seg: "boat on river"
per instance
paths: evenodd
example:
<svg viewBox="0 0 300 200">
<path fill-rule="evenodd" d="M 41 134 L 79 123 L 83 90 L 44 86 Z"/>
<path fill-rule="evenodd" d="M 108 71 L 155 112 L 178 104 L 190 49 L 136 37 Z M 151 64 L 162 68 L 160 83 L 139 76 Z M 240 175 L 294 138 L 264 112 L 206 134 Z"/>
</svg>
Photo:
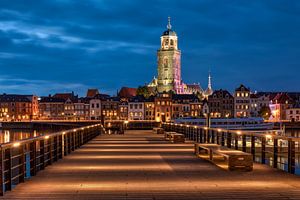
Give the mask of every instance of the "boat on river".
<svg viewBox="0 0 300 200">
<path fill-rule="evenodd" d="M 271 130 L 274 128 L 274 124 L 271 122 L 265 122 L 263 118 L 257 117 L 237 118 L 210 118 L 209 120 L 206 118 L 194 118 L 189 117 L 185 118 L 178 118 L 174 120 L 175 123 L 200 126 L 207 127 L 209 123 L 210 128 L 219 128 L 231 130 Z"/>
</svg>

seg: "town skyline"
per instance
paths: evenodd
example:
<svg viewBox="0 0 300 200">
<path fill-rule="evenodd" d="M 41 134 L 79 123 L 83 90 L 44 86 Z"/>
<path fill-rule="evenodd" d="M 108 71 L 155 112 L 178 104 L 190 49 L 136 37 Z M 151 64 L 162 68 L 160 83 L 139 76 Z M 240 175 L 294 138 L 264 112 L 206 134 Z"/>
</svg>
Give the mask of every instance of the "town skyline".
<svg viewBox="0 0 300 200">
<path fill-rule="evenodd" d="M 73 91 L 82 96 L 88 88 L 99 88 L 101 93 L 115 94 L 122 86 L 135 87 L 146 84 L 157 74 L 156 52 L 160 45 L 160 35 L 165 30 L 167 17 L 171 15 L 173 28 L 177 32 L 179 40 L 179 48 L 182 54 L 182 79 L 190 83 L 199 83 L 205 89 L 207 85 L 208 70 L 212 71 L 213 89 L 226 89 L 232 91 L 242 83 L 254 91 L 300 91 L 296 84 L 298 68 L 300 62 L 297 56 L 299 52 L 299 40 L 297 36 L 300 30 L 296 10 L 299 6 L 298 2 L 294 1 L 284 4 L 280 1 L 269 3 L 256 1 L 249 3 L 232 3 L 220 2 L 216 5 L 212 2 L 202 1 L 198 3 L 183 4 L 176 0 L 171 5 L 164 2 L 148 3 L 142 2 L 120 3 L 124 6 L 116 6 L 112 3 L 89 1 L 85 3 L 77 3 L 66 1 L 57 2 L 39 2 L 32 6 L 20 2 L 14 4 L 1 1 L 0 40 L 3 48 L 0 53 L 1 65 L 0 84 L 2 93 L 28 94 L 32 93 L 42 96 L 58 92 L 68 92 Z M 56 10 L 56 15 L 51 17 L 52 9 Z M 85 10 L 76 15 L 74 14 L 80 9 Z M 152 16 L 151 12 L 158 13 Z M 133 10 L 138 12 L 130 14 Z"/>
</svg>

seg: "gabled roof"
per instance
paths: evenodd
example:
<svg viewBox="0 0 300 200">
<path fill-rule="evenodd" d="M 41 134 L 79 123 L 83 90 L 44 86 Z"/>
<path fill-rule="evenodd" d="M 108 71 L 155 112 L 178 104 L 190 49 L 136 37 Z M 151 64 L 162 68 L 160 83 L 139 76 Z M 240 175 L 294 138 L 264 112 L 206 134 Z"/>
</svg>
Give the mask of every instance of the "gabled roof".
<svg viewBox="0 0 300 200">
<path fill-rule="evenodd" d="M 210 98 L 214 98 L 216 96 L 218 98 L 225 98 L 227 94 L 228 96 L 228 98 L 235 98 L 230 94 L 231 93 L 226 90 L 219 89 L 221 90 L 215 90 L 209 97 L 208 95 L 209 100 Z"/>
<path fill-rule="evenodd" d="M 287 104 L 285 103 L 289 104 L 293 104 L 294 102 L 294 100 L 286 93 L 278 93 L 272 100 L 273 103 L 282 104 Z"/>
<path fill-rule="evenodd" d="M 88 89 L 86 97 L 88 97 L 92 98 L 96 96 L 98 93 L 99 95 L 99 90 L 97 89 Z"/>
<path fill-rule="evenodd" d="M 203 90 L 200 85 L 201 84 L 186 84 L 188 90 L 190 91 L 199 92 L 203 92 Z"/>
<path fill-rule="evenodd" d="M 269 96 L 269 97 L 271 100 L 275 98 L 275 96 L 279 93 L 285 93 L 295 101 L 299 101 L 300 99 L 300 92 L 258 92 L 257 94 L 260 96 L 264 95 Z"/>
<path fill-rule="evenodd" d="M 136 96 L 137 89 L 136 88 L 122 87 L 119 93 L 118 94 L 119 97 L 122 98 L 130 98 Z"/>
<path fill-rule="evenodd" d="M 250 89 L 246 87 L 242 84 L 237 88 L 236 87 L 235 91 L 243 91 L 250 92 Z"/>
</svg>

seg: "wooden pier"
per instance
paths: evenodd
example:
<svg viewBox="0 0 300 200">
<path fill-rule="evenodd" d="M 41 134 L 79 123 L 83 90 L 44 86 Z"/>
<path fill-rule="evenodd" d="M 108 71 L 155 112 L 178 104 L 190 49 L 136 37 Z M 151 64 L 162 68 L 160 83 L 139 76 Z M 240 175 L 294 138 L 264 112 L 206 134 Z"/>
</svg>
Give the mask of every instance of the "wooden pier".
<svg viewBox="0 0 300 200">
<path fill-rule="evenodd" d="M 154 200 L 161 199 L 254 199 L 300 199 L 300 177 L 260 164 L 254 164 L 253 172 L 226 171 L 202 159 L 197 158 L 194 154 L 194 147 L 192 142 L 177 144 L 172 144 L 164 140 L 163 135 L 154 134 L 151 130 L 127 130 L 123 135 L 99 135 L 67 156 L 42 170 L 35 176 L 18 185 L 11 191 L 6 192 L 3 199 L 150 199 Z"/>
</svg>

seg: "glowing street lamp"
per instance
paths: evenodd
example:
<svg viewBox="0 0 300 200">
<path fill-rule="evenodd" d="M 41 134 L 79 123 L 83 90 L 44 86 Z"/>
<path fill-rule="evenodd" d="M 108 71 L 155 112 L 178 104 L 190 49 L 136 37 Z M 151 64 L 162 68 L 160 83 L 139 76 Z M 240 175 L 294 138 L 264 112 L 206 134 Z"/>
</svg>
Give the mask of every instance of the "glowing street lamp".
<svg viewBox="0 0 300 200">
<path fill-rule="evenodd" d="M 20 145 L 20 143 L 19 142 L 15 142 L 13 145 L 13 147 L 19 147 Z"/>
</svg>

